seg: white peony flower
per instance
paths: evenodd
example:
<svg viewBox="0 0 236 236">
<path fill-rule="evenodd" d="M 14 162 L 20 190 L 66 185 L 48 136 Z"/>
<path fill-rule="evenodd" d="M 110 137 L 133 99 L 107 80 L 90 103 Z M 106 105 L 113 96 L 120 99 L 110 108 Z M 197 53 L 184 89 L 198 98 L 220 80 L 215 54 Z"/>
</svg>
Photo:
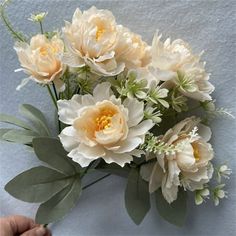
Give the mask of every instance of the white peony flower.
<svg viewBox="0 0 236 236">
<path fill-rule="evenodd" d="M 158 81 L 165 81 L 162 86 L 169 89 L 175 87 L 184 95 L 193 99 L 200 100 L 200 101 L 211 100 L 210 94 L 214 91 L 214 87 L 209 81 L 209 74 L 205 70 L 205 62 L 200 62 L 201 55 L 194 55 L 190 47 L 187 43 L 180 39 L 174 40 L 172 43 L 169 37 L 165 42 L 161 42 L 161 35 L 156 34 L 153 39 L 152 46 L 152 61 L 150 66 L 153 74 Z"/>
<path fill-rule="evenodd" d="M 68 156 L 83 167 L 87 166 L 91 162 L 101 157 L 103 159 L 108 163 L 114 162 L 124 167 L 125 163 L 129 163 L 133 160 L 132 155 L 138 156 L 142 153 L 136 149 L 139 145 L 143 143 L 146 132 L 155 124 L 150 120 L 142 121 L 144 114 L 144 104 L 133 98 L 126 98 L 123 103 L 112 94 L 109 83 L 104 82 L 96 86 L 93 92 L 93 96 L 89 94 L 85 95 L 74 95 L 71 100 L 58 100 L 58 109 L 59 119 L 64 123 L 71 126 L 64 128 L 59 136 L 65 149 L 69 152 Z"/>
<path fill-rule="evenodd" d="M 149 191 L 152 192 L 156 191 L 161 186 L 164 198 L 170 203 L 177 199 L 178 187 L 181 186 L 191 191 L 203 189 L 205 183 L 209 182 L 213 173 L 213 169 L 210 161 L 213 157 L 213 151 L 211 145 L 207 143 L 211 136 L 211 132 L 209 128 L 200 124 L 198 119 L 191 117 L 182 121 L 166 132 L 165 136 L 160 137 L 163 142 L 174 146 L 178 145 L 180 151 L 176 153 L 164 154 L 156 154 L 157 161 L 155 162 L 148 163 L 142 166 L 141 174 L 145 180 L 149 181 Z M 194 129 L 197 125 L 199 129 L 199 135 L 195 133 L 197 129 Z"/>
<path fill-rule="evenodd" d="M 126 65 L 122 62 L 117 62 L 115 58 L 115 48 L 117 43 L 118 37 L 117 27 L 115 19 L 113 15 L 110 11 L 106 10 L 99 10 L 95 7 L 92 7 L 86 11 L 82 13 L 78 7 L 74 14 L 72 19 L 72 23 L 67 22 L 63 30 L 66 45 L 68 52 L 64 56 L 64 62 L 70 66 L 75 67 L 81 67 L 87 64 L 91 69 L 94 72 L 101 75 L 108 76 L 116 75 L 123 71 Z"/>
<path fill-rule="evenodd" d="M 16 42 L 14 49 L 15 49 L 22 67 L 22 68 L 15 71 L 24 71 L 25 73 L 30 75 L 30 77 L 23 80 L 21 84 L 17 87 L 17 91 L 23 86 L 31 79 L 38 83 L 45 84 L 51 83 L 53 81 L 59 90 L 63 90 L 63 83 L 60 78 L 64 70 L 64 67 L 62 63 L 60 58 L 63 53 L 64 49 L 64 44 L 62 40 L 55 36 L 50 40 L 45 37 L 45 35 L 37 34 L 31 38 L 30 44 L 22 42 Z"/>
</svg>

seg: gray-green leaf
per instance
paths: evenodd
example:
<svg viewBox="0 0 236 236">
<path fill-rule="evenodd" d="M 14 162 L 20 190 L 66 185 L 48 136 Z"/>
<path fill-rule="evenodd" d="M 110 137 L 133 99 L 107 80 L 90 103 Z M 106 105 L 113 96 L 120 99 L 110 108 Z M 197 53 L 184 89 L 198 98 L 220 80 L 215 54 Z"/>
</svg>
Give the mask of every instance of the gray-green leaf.
<svg viewBox="0 0 236 236">
<path fill-rule="evenodd" d="M 40 205 L 36 215 L 36 222 L 40 224 L 44 224 L 54 222 L 60 219 L 66 215 L 76 204 L 77 200 L 78 200 L 81 193 L 81 182 L 79 178 L 75 178 L 73 182 L 68 186 L 54 196 L 46 202 Z"/>
<path fill-rule="evenodd" d="M 6 184 L 5 190 L 14 197 L 23 201 L 30 202 L 42 202 L 46 201 L 54 195 L 64 188 L 69 184 L 71 180 L 64 175 L 52 169 L 46 167 L 40 166 L 39 167 L 35 167 L 24 172 L 16 176 L 16 177 Z"/>
<path fill-rule="evenodd" d="M 6 140 L 4 139 L 3 139 L 3 135 L 12 129 L 5 128 L 1 128 L 0 131 L 0 140 Z"/>
<path fill-rule="evenodd" d="M 0 114 L 0 122 L 8 123 L 14 125 L 15 125 L 22 128 L 30 130 L 32 129 L 30 125 L 27 124 L 23 121 L 13 116 L 5 114 Z"/>
<path fill-rule="evenodd" d="M 52 167 L 61 172 L 66 174 L 71 175 L 77 171 L 72 163 L 72 161 L 68 156 L 67 158 L 67 153 L 64 149 L 61 143 L 58 139 L 46 137 L 39 137 L 41 138 L 37 138 L 33 139 L 33 144 L 34 150 L 36 154 L 39 159 L 40 160 L 47 163 L 48 164 Z"/>
<path fill-rule="evenodd" d="M 178 196 L 177 200 L 170 204 L 165 200 L 160 189 L 159 188 L 156 192 L 156 203 L 157 209 L 160 215 L 168 222 L 177 226 L 183 226 L 184 223 L 186 218 L 187 206 L 187 192 L 182 189 L 179 189 Z"/>
<path fill-rule="evenodd" d="M 29 130 L 11 129 L 2 136 L 2 140 L 3 139 L 7 141 L 22 144 L 30 144 L 32 143 L 32 139 L 38 136 L 38 134 L 34 132 Z"/>
<path fill-rule="evenodd" d="M 48 128 L 46 120 L 42 112 L 33 106 L 29 104 L 22 104 L 19 109 L 20 113 L 27 118 L 33 123 L 35 127 L 37 132 L 43 136 L 49 136 L 50 134 L 50 132 Z"/>
<path fill-rule="evenodd" d="M 125 205 L 128 213 L 131 218 L 137 225 L 140 224 L 146 215 L 150 208 L 150 197 L 148 189 L 148 183 L 144 181 L 141 177 L 139 173 L 139 169 L 132 168 L 128 177 L 128 180 L 125 192 Z"/>
</svg>

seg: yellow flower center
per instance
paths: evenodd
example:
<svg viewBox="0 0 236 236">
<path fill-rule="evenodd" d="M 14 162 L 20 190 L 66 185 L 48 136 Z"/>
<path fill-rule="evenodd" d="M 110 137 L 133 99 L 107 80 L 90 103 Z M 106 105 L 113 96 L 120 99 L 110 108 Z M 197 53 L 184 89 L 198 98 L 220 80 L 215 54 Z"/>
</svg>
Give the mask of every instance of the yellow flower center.
<svg viewBox="0 0 236 236">
<path fill-rule="evenodd" d="M 55 54 L 57 51 L 58 53 L 58 48 L 54 46 L 50 45 L 48 45 L 40 47 L 40 50 L 39 51 L 41 56 L 46 56 L 50 53 Z"/>
<path fill-rule="evenodd" d="M 105 31 L 105 29 L 103 28 L 98 28 L 96 32 L 96 41 L 98 41 L 101 37 Z"/>
<path fill-rule="evenodd" d="M 114 111 L 107 109 L 109 110 L 103 110 L 100 114 L 100 116 L 96 118 L 96 131 L 99 131 L 110 128 L 111 126 L 111 122 L 112 118 L 115 113 Z"/>
<path fill-rule="evenodd" d="M 193 142 L 191 145 L 192 145 L 193 149 L 194 154 L 193 152 L 195 160 L 198 161 L 200 160 L 200 153 L 199 148 L 197 144 Z"/>
</svg>

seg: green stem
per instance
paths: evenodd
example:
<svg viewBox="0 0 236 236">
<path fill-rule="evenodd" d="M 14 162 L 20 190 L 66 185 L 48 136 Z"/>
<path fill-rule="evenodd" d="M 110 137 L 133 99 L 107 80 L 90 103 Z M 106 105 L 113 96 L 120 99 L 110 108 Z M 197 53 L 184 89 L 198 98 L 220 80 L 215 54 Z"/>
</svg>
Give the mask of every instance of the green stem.
<svg viewBox="0 0 236 236">
<path fill-rule="evenodd" d="M 52 82 L 54 93 L 57 101 L 58 100 L 59 100 L 58 96 L 54 82 Z"/>
<path fill-rule="evenodd" d="M 49 85 L 48 84 L 46 85 L 49 93 L 54 104 L 56 108 L 57 109 L 58 109 L 57 104 L 57 103 L 54 96 L 53 95 Z"/>
<path fill-rule="evenodd" d="M 44 34 L 43 29 L 42 23 L 43 22 L 39 21 L 41 34 Z"/>
<path fill-rule="evenodd" d="M 4 23 L 7 28 L 12 34 L 16 38 L 20 41 L 24 42 L 26 41 L 23 36 L 22 36 L 17 32 L 13 29 L 13 27 L 7 17 L 6 15 L 5 17 L 5 10 L 9 1 L 3 1 L 5 2 L 1 3 L 0 7 L 0 11 L 1 17 Z"/>
<path fill-rule="evenodd" d="M 57 102 L 59 100 L 58 96 L 54 82 L 52 82 L 53 89 Z M 58 127 L 59 133 L 60 133 L 62 129 L 61 128 L 61 123 L 59 119 L 58 120 Z"/>
<path fill-rule="evenodd" d="M 82 188 L 83 190 L 89 187 L 102 180 L 110 176 L 112 174 L 106 174 L 105 176 L 101 177 L 98 179 L 94 181 L 87 185 L 86 185 Z"/>
</svg>

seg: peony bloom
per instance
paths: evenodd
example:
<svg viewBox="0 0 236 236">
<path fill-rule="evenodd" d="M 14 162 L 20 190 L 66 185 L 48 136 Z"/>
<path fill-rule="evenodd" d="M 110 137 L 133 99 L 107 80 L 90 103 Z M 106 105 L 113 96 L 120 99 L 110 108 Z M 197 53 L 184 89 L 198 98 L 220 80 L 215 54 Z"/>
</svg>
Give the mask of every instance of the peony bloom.
<svg viewBox="0 0 236 236">
<path fill-rule="evenodd" d="M 200 62 L 201 55 L 194 55 L 190 47 L 187 43 L 180 39 L 175 40 L 171 42 L 169 37 L 164 43 L 159 39 L 161 39 L 161 35 L 156 34 L 153 39 L 152 46 L 152 62 L 150 66 L 154 68 L 154 73 L 158 81 L 160 80 L 165 81 L 162 86 L 167 88 L 171 88 L 175 87 L 178 88 L 179 92 L 186 96 L 196 100 L 204 101 L 207 100 L 211 100 L 210 94 L 214 91 L 214 87 L 209 81 L 209 74 L 205 70 L 205 62 Z"/>
<path fill-rule="evenodd" d="M 51 83 L 53 81 L 58 89 L 63 89 L 63 83 L 60 79 L 64 69 L 64 67 L 59 57 L 63 54 L 64 48 L 64 44 L 62 40 L 57 37 L 59 36 L 54 36 L 51 40 L 47 39 L 45 35 L 37 34 L 31 38 L 30 44 L 22 42 L 16 42 L 14 49 L 15 49 L 22 67 L 23 68 L 15 71 L 19 71 L 23 70 L 26 73 L 30 75 L 30 77 L 23 80 L 21 84 L 17 87 L 17 91 L 23 86 L 31 79 L 38 83 L 45 84 Z"/>
<path fill-rule="evenodd" d="M 100 75 L 109 76 L 116 75 L 123 71 L 126 65 L 122 62 L 117 62 L 115 56 L 115 48 L 117 43 L 118 37 L 117 27 L 115 19 L 113 15 L 110 11 L 106 10 L 99 10 L 95 7 L 91 7 L 90 9 L 82 13 L 78 7 L 74 14 L 72 19 L 72 23 L 67 22 L 63 30 L 66 45 L 68 52 L 64 56 L 64 62 L 70 66 L 75 67 L 81 67 L 86 64 L 90 67 L 92 71 Z"/>
<path fill-rule="evenodd" d="M 135 148 L 144 142 L 145 133 L 153 126 L 153 122 L 149 120 L 142 121 L 144 114 L 143 115 L 144 104 L 135 99 L 125 99 L 123 103 L 112 94 L 109 83 L 105 82 L 98 85 L 94 88 L 93 96 L 89 94 L 85 95 L 74 95 L 71 100 L 58 100 L 58 108 L 59 118 L 61 121 L 69 126 L 62 130 L 61 134 L 59 136 L 64 148 L 69 152 L 68 156 L 83 167 L 87 166 L 91 162 L 101 157 L 108 163 L 114 162 L 124 167 L 125 163 L 129 163 L 133 160 L 132 155 L 140 156 L 141 152 Z"/>
<path fill-rule="evenodd" d="M 68 51 L 64 54 L 64 62 L 72 67 L 81 67 L 88 65 L 95 74 L 106 76 L 113 76 L 121 73 L 126 66 L 128 69 L 146 66 L 150 61 L 151 55 L 150 48 L 146 43 L 142 41 L 141 36 L 133 33 L 128 29 L 120 25 L 117 25 L 113 14 L 107 10 L 99 10 L 95 7 L 91 7 L 89 10 L 82 12 L 77 7 L 72 19 L 72 23 L 67 22 L 63 30 L 66 46 Z"/>
<path fill-rule="evenodd" d="M 119 61 L 125 62 L 126 68 L 131 69 L 139 68 L 143 68 L 147 66 L 151 61 L 151 57 L 150 46 L 149 46 L 142 40 L 141 36 L 132 32 L 127 28 L 120 25 L 118 27 L 118 42 L 115 50 L 116 54 L 116 59 Z"/>
<path fill-rule="evenodd" d="M 172 154 L 157 154 L 156 157 L 149 157 L 152 158 L 157 158 L 156 162 L 148 163 L 142 166 L 141 171 L 142 177 L 149 182 L 149 191 L 152 192 L 156 191 L 160 187 L 161 187 L 164 198 L 170 203 L 177 199 L 178 187 L 182 186 L 186 189 L 193 191 L 200 189 L 203 189 L 205 183 L 209 182 L 212 176 L 213 170 L 212 166 L 210 162 L 214 155 L 211 145 L 208 142 L 211 136 L 211 132 L 209 128 L 200 124 L 198 119 L 191 117 L 182 121 L 166 132 L 164 136 L 160 137 L 162 141 L 170 145 L 179 146 L 180 148 L 179 152 Z M 193 131 L 196 126 L 200 129 L 198 130 L 199 134 L 197 134 Z"/>
</svg>

